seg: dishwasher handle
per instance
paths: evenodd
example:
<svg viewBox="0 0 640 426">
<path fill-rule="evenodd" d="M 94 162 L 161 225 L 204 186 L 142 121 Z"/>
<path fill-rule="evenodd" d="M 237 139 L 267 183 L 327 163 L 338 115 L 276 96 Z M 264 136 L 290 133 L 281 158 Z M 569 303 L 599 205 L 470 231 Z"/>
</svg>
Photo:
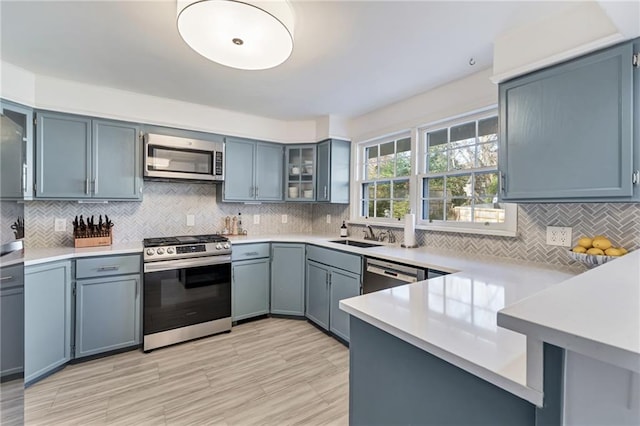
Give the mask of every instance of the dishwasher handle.
<svg viewBox="0 0 640 426">
<path fill-rule="evenodd" d="M 400 272 L 390 269 L 382 268 L 375 266 L 371 265 L 367 265 L 367 272 L 389 277 L 405 282 L 409 283 L 418 282 L 417 276 L 404 274 Z"/>
</svg>

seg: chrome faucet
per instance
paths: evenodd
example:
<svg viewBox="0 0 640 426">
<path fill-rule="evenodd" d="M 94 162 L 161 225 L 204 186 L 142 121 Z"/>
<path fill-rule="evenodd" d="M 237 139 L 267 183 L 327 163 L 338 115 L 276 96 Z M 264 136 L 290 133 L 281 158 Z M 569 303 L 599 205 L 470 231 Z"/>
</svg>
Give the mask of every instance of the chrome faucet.
<svg viewBox="0 0 640 426">
<path fill-rule="evenodd" d="M 366 230 L 362 231 L 365 233 L 365 237 L 364 238 L 368 240 L 376 240 L 376 237 L 374 232 L 371 226 L 367 224 L 366 229 Z"/>
</svg>

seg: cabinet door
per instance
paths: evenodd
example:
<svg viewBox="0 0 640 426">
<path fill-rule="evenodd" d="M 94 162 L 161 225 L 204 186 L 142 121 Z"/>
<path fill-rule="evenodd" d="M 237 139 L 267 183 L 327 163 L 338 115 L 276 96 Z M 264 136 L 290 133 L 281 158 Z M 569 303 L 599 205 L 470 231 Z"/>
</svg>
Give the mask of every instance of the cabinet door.
<svg viewBox="0 0 640 426">
<path fill-rule="evenodd" d="M 330 178 L 331 174 L 330 159 L 330 141 L 324 141 L 326 142 L 319 143 L 317 147 L 317 173 L 316 180 L 317 182 L 316 201 L 330 201 Z"/>
<path fill-rule="evenodd" d="M 339 307 L 339 301 L 343 299 L 358 296 L 361 291 L 360 283 L 361 279 L 359 275 L 333 269 L 331 272 L 330 283 L 330 331 L 344 340 L 349 341 L 349 314 L 343 311 Z"/>
<path fill-rule="evenodd" d="M 283 147 L 279 145 L 257 143 L 256 147 L 255 168 L 255 192 L 257 200 L 272 201 L 283 200 Z"/>
<path fill-rule="evenodd" d="M 30 382 L 65 364 L 71 357 L 71 343 L 72 323 L 71 266 L 69 261 L 30 267 L 25 268 L 25 287 L 24 291 L 25 309 L 25 383 Z"/>
<path fill-rule="evenodd" d="M 24 274 L 23 263 L 0 268 L 0 377 L 13 376 L 23 372 L 24 358 Z"/>
<path fill-rule="evenodd" d="M 225 149 L 225 167 L 224 200 L 250 200 L 254 199 L 255 188 L 254 187 L 254 158 L 255 142 L 248 141 L 234 138 L 226 138 Z"/>
<path fill-rule="evenodd" d="M 93 162 L 92 181 L 92 193 L 95 198 L 120 199 L 141 199 L 142 194 L 141 189 L 142 178 L 141 173 L 141 143 L 138 138 L 139 129 L 136 125 L 102 120 L 93 120 L 92 151 Z"/>
<path fill-rule="evenodd" d="M 91 119 L 70 115 L 51 113 L 37 113 L 36 175 L 36 197 L 45 198 L 89 198 L 91 194 L 90 182 L 91 146 Z"/>
<path fill-rule="evenodd" d="M 349 189 L 350 179 L 350 165 L 351 143 L 348 141 L 332 139 L 330 145 L 330 162 L 329 183 L 330 187 L 329 192 L 329 202 L 336 203 L 348 204 L 350 197 Z"/>
<path fill-rule="evenodd" d="M 632 44 L 625 44 L 519 78 L 500 85 L 500 167 L 503 180 L 502 200 L 565 200 L 621 198 L 632 196 L 633 140 L 633 69 L 631 65 Z"/>
<path fill-rule="evenodd" d="M 82 280 L 78 280 L 76 286 L 76 358 L 90 355 L 135 345 L 140 343 L 140 275 Z"/>
<path fill-rule="evenodd" d="M 306 317 L 325 329 L 329 329 L 329 272 L 327 268 L 321 265 L 311 261 L 307 261 L 306 266 Z"/>
<path fill-rule="evenodd" d="M 272 244 L 271 285 L 271 313 L 304 316 L 304 288 L 305 276 L 304 272 L 305 258 L 305 246 L 302 244 Z"/>
<path fill-rule="evenodd" d="M 259 259 L 257 260 L 234 262 L 232 265 L 232 290 L 233 312 L 233 320 L 236 321 L 269 313 L 269 281 L 270 275 L 268 259 Z"/>
<path fill-rule="evenodd" d="M 0 104 L 2 110 L 0 120 L 1 137 L 0 146 L 0 198 L 5 199 L 32 199 L 32 190 L 33 186 L 32 175 L 33 133 L 33 114 L 31 109 L 3 101 Z"/>
</svg>

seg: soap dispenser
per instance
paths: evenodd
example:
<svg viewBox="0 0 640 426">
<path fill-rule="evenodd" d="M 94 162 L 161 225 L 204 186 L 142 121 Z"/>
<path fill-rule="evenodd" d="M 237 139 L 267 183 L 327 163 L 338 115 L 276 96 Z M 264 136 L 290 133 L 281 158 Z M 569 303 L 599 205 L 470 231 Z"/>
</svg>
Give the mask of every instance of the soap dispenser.
<svg viewBox="0 0 640 426">
<path fill-rule="evenodd" d="M 345 222 L 344 219 L 340 228 L 340 237 L 342 237 L 344 238 L 348 236 L 348 230 Z"/>
</svg>

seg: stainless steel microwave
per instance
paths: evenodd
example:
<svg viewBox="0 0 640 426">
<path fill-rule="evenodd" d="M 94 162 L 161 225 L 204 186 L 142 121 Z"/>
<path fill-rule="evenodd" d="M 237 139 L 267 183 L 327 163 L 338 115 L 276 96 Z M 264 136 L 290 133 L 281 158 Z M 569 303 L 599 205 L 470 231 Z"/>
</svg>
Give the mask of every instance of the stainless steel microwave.
<svg viewBox="0 0 640 426">
<path fill-rule="evenodd" d="M 144 140 L 144 179 L 175 180 L 218 181 L 224 181 L 224 143 L 155 134 L 146 134 Z"/>
</svg>

